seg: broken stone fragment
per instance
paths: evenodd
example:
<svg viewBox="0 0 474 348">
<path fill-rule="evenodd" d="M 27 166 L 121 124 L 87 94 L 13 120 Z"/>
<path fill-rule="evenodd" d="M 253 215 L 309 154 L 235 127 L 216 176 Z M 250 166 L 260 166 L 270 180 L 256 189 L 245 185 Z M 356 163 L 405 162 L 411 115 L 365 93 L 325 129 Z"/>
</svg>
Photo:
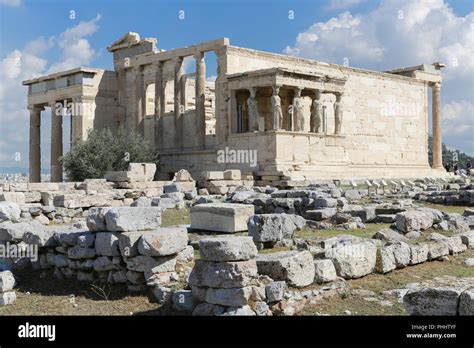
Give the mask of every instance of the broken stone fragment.
<svg viewBox="0 0 474 348">
<path fill-rule="evenodd" d="M 137 245 L 138 252 L 143 255 L 150 256 L 165 256 L 175 254 L 183 250 L 187 246 L 188 240 L 187 227 L 183 225 L 184 226 L 178 226 L 162 228 L 144 233 L 143 234 Z"/>
<path fill-rule="evenodd" d="M 199 241 L 199 248 L 201 259 L 209 261 L 243 261 L 255 258 L 258 253 L 257 249 L 251 237 L 239 236 L 221 236 L 219 237 L 212 237 L 203 239 Z"/>
</svg>

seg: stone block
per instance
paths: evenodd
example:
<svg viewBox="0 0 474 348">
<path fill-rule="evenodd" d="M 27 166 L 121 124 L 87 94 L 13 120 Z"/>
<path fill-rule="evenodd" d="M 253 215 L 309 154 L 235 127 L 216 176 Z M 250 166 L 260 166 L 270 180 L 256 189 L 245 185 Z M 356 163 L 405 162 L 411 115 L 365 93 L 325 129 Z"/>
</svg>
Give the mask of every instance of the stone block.
<svg viewBox="0 0 474 348">
<path fill-rule="evenodd" d="M 240 170 L 225 170 L 223 173 L 223 179 L 226 180 L 241 180 L 241 174 Z"/>
<path fill-rule="evenodd" d="M 244 287 L 252 284 L 253 280 L 257 277 L 257 265 L 255 260 L 232 262 L 216 262 L 201 260 L 197 260 L 193 269 L 189 277 L 189 284 L 193 287 L 233 288 Z"/>
<path fill-rule="evenodd" d="M 138 242 L 142 235 L 147 231 L 135 231 L 131 232 L 123 232 L 118 235 L 120 252 L 123 257 L 133 257 L 138 255 Z"/>
<path fill-rule="evenodd" d="M 306 220 L 301 216 L 290 214 L 260 214 L 258 215 L 253 215 L 248 221 L 248 232 L 255 242 L 274 242 L 282 240 L 284 238 L 291 238 L 296 230 L 302 229 L 306 225 Z"/>
<path fill-rule="evenodd" d="M 251 237 L 239 236 L 221 236 L 217 237 L 212 237 L 199 240 L 199 246 L 200 256 L 202 260 L 221 262 L 224 261 L 243 261 L 252 259 L 256 257 L 258 253 L 257 249 Z"/>
<path fill-rule="evenodd" d="M 326 250 L 325 257 L 332 260 L 336 268 L 337 274 L 342 277 L 348 279 L 361 277 L 371 273 L 374 271 L 376 262 L 376 246 L 370 242 L 365 242 L 354 244 L 337 246 L 333 248 Z"/>
<path fill-rule="evenodd" d="M 0 292 L 5 292 L 13 289 L 16 283 L 14 276 L 12 272 L 7 270 L 7 271 L 0 272 Z"/>
<path fill-rule="evenodd" d="M 15 203 L 19 205 L 24 205 L 25 203 L 25 196 L 23 192 L 0 192 L 0 202 L 4 202 L 2 201 L 8 202 Z"/>
<path fill-rule="evenodd" d="M 329 282 L 333 281 L 337 279 L 337 275 L 335 267 L 332 261 L 328 259 L 321 259 L 319 260 L 314 260 L 315 272 L 315 282 L 318 283 L 322 283 Z"/>
<path fill-rule="evenodd" d="M 284 251 L 267 254 L 262 254 L 257 257 L 257 265 L 259 273 L 266 275 L 275 280 L 279 280 L 288 282 L 288 284 L 298 287 L 303 287 L 313 283 L 315 276 L 315 268 L 312 255 L 309 251 Z"/>
<path fill-rule="evenodd" d="M 19 206 L 15 203 L 11 202 L 0 202 L 0 223 L 6 221 L 11 221 L 15 222 L 19 220 L 20 218 L 21 211 Z"/>
<path fill-rule="evenodd" d="M 313 210 L 307 210 L 304 215 L 305 218 L 309 220 L 316 221 L 320 221 L 331 218 L 333 216 L 337 213 L 337 209 L 335 208 L 321 208 L 323 209 Z"/>
<path fill-rule="evenodd" d="M 397 214 L 395 222 L 397 229 L 405 233 L 412 231 L 416 231 L 423 230 L 430 228 L 433 224 L 433 217 L 431 213 L 423 211 L 412 210 L 410 211 L 402 212 Z"/>
<path fill-rule="evenodd" d="M 144 233 L 138 243 L 137 247 L 140 254 L 148 256 L 164 256 L 176 254 L 186 248 L 188 241 L 187 226 L 174 226 L 170 227 L 162 228 Z"/>
<path fill-rule="evenodd" d="M 275 281 L 277 282 L 272 282 L 265 286 L 265 291 L 267 302 L 274 302 L 279 301 L 283 299 L 284 293 L 287 287 L 285 282 L 283 281 Z"/>
<path fill-rule="evenodd" d="M 123 206 L 121 207 L 112 207 L 105 213 L 106 229 L 113 232 L 135 231 L 142 230 L 152 230 L 160 227 L 161 223 L 161 209 L 156 207 L 127 207 Z"/>
<path fill-rule="evenodd" d="M 376 272 L 380 273 L 382 274 L 387 273 L 395 269 L 396 267 L 396 263 L 394 255 L 392 250 L 388 248 L 378 248 L 377 251 L 376 265 L 375 268 Z"/>
<path fill-rule="evenodd" d="M 254 206 L 234 203 L 207 203 L 196 205 L 191 208 L 191 228 L 196 229 L 232 233 L 247 230 L 247 221 L 254 213 Z"/>
<path fill-rule="evenodd" d="M 4 292 L 0 294 L 0 305 L 3 306 L 11 304 L 15 302 L 16 300 L 16 293 L 13 291 L 7 291 L 9 292 Z"/>
<path fill-rule="evenodd" d="M 429 249 L 428 245 L 424 243 L 425 244 L 415 245 L 410 245 L 410 252 L 411 250 L 410 257 L 410 265 L 418 264 L 427 261 L 428 257 L 428 253 Z"/>
<path fill-rule="evenodd" d="M 206 302 L 208 303 L 220 305 L 225 306 L 244 306 L 248 304 L 252 291 L 252 287 L 244 287 L 242 288 L 209 288 L 206 292 Z"/>
<path fill-rule="evenodd" d="M 95 239 L 95 247 L 97 255 L 108 256 L 120 256 L 119 243 L 119 234 L 111 232 L 102 232 L 95 234 L 96 238 Z"/>
</svg>

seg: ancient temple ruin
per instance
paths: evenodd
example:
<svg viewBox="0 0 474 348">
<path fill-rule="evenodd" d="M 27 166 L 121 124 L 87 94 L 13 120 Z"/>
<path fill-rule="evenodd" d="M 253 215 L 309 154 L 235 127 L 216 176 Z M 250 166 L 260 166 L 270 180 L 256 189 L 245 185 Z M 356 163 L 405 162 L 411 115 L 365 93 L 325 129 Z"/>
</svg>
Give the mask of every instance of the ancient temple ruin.
<svg viewBox="0 0 474 348">
<path fill-rule="evenodd" d="M 30 111 L 30 145 L 29 150 L 30 182 L 39 182 L 41 168 L 40 131 L 42 111 L 50 107 L 52 120 L 51 145 L 51 181 L 63 181 L 63 173 L 57 159 L 63 155 L 63 115 L 71 115 L 71 139 L 86 139 L 89 128 L 136 129 L 145 136 L 160 154 L 160 178 L 166 179 L 183 167 L 194 175 L 206 170 L 240 169 L 244 174 L 251 174 L 262 183 L 274 183 L 284 180 L 394 178 L 444 175 L 441 153 L 440 89 L 442 80 L 439 63 L 428 64 L 382 72 L 366 70 L 232 46 L 227 38 L 210 41 L 171 50 L 161 50 L 156 47 L 157 39 L 141 39 L 137 33 L 128 33 L 107 48 L 113 55 L 114 71 L 82 67 L 32 79 L 22 83 L 28 87 L 28 107 Z M 225 149 L 243 154 L 247 151 L 256 151 L 258 165 L 254 166 L 236 160 L 218 161 L 217 151 Z M 216 81 L 207 81 L 205 58 L 211 51 L 217 58 Z M 433 167 L 428 164 L 428 121 L 430 106 L 432 111 Z M 195 72 L 185 74 L 183 64 L 186 59 L 195 59 Z M 432 105 L 428 104 L 428 92 L 431 87 Z"/>
</svg>

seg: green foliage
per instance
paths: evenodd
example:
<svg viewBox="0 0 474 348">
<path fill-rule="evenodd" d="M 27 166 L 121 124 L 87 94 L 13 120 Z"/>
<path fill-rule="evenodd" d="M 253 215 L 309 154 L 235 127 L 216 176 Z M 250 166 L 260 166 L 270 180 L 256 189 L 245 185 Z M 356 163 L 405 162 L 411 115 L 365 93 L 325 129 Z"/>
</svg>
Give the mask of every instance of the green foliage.
<svg viewBox="0 0 474 348">
<path fill-rule="evenodd" d="M 157 162 L 157 156 L 152 149 L 148 142 L 137 132 L 128 132 L 121 130 L 114 132 L 107 128 L 102 129 L 96 129 L 89 132 L 87 140 L 74 142 L 70 151 L 59 160 L 70 180 L 75 181 L 80 181 L 91 178 L 103 178 L 107 171 L 118 171 L 127 170 L 129 162 Z"/>
<path fill-rule="evenodd" d="M 465 153 L 458 150 L 452 150 L 448 149 L 446 145 L 443 142 L 442 147 L 442 151 L 443 163 L 448 163 L 452 164 L 453 162 L 453 155 L 456 151 L 458 154 L 458 160 L 457 162 L 460 166 L 460 168 L 465 168 L 465 166 L 468 160 L 472 162 L 474 165 L 474 157 L 470 156 Z M 428 154 L 429 156 L 429 164 L 432 165 L 432 136 L 429 136 L 428 140 L 429 150 Z"/>
</svg>

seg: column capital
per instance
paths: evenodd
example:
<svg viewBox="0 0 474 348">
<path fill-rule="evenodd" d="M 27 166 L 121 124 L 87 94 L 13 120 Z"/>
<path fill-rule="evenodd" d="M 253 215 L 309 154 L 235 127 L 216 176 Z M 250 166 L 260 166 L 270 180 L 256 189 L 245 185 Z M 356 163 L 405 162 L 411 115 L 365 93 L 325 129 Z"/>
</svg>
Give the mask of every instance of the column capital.
<svg viewBox="0 0 474 348">
<path fill-rule="evenodd" d="M 44 105 L 30 104 L 26 107 L 31 111 L 36 112 L 44 111 L 45 108 Z"/>
<path fill-rule="evenodd" d="M 205 53 L 206 52 L 200 51 L 196 51 L 193 55 L 193 56 L 196 60 L 200 60 L 204 59 Z"/>
<path fill-rule="evenodd" d="M 176 64 L 182 64 L 182 63 L 184 59 L 185 58 L 181 56 L 177 56 L 177 57 L 172 58 L 172 61 Z"/>
<path fill-rule="evenodd" d="M 441 88 L 441 82 L 435 82 L 432 84 L 432 88 L 438 90 L 442 89 Z"/>
</svg>

